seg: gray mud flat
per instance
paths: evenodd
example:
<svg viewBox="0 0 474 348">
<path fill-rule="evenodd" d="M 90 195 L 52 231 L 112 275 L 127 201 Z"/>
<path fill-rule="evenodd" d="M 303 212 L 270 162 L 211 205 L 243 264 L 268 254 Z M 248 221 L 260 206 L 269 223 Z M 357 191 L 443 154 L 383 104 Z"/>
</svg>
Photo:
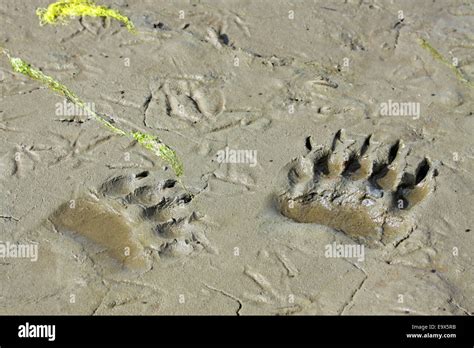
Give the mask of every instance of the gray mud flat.
<svg viewBox="0 0 474 348">
<path fill-rule="evenodd" d="M 0 61 L 0 280 L 0 314 L 292 314 L 381 314 L 466 315 L 474 313 L 474 240 L 472 207 L 474 202 L 473 6 L 467 1 L 174 1 L 99 1 L 130 17 L 139 32 L 133 35 L 114 20 L 89 18 L 73 19 L 66 25 L 41 27 L 34 11 L 49 1 L 3 0 L 0 4 L 0 45 L 65 84 L 100 112 L 133 129 L 156 135 L 173 148 L 185 165 L 181 183 L 166 164 L 138 144 L 109 132 L 40 84 L 12 71 L 4 56 Z M 25 251 L 37 247 L 37 260 Z M 443 59 L 422 44 L 426 41 Z"/>
</svg>

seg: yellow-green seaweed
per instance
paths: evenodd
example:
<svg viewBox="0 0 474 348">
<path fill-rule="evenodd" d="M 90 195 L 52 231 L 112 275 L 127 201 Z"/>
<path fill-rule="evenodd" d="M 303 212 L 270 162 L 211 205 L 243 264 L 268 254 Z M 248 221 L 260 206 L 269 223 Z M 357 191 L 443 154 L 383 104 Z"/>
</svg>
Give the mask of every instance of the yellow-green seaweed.
<svg viewBox="0 0 474 348">
<path fill-rule="evenodd" d="M 178 157 L 175 151 L 167 145 L 160 141 L 158 137 L 138 131 L 126 131 L 121 129 L 114 125 L 112 120 L 108 120 L 89 108 L 86 103 L 82 101 L 79 97 L 65 86 L 51 77 L 36 69 L 22 59 L 10 56 L 9 52 L 0 48 L 0 52 L 7 56 L 14 71 L 20 73 L 44 84 L 57 93 L 65 97 L 70 102 L 80 107 L 102 125 L 112 132 L 119 135 L 128 137 L 136 141 L 145 148 L 149 150 L 166 162 L 170 164 L 177 177 L 183 176 L 184 172 L 183 164 Z"/>
<path fill-rule="evenodd" d="M 170 164 L 173 169 L 179 178 L 184 172 L 183 164 L 181 162 L 178 158 L 174 150 L 173 150 L 168 146 L 163 143 L 161 143 L 157 137 L 152 135 L 137 131 L 131 133 L 132 137 L 139 143 L 144 147 L 150 150 L 156 154 L 161 158 Z"/>
<path fill-rule="evenodd" d="M 474 82 L 468 80 L 457 67 L 442 56 L 440 52 L 433 47 L 427 40 L 420 38 L 419 43 L 420 41 L 420 46 L 426 50 L 431 54 L 433 58 L 441 62 L 449 67 L 455 74 L 458 79 L 463 82 L 467 84 L 471 87 L 474 87 Z"/>
<path fill-rule="evenodd" d="M 130 20 L 129 18 L 110 8 L 103 6 L 98 6 L 91 0 L 61 0 L 51 4 L 46 8 L 38 8 L 35 13 L 39 16 L 41 25 L 62 23 L 63 24 L 67 23 L 67 18 L 72 17 L 79 17 L 83 16 L 111 18 L 119 21 L 125 24 L 126 28 L 131 32 L 136 32 L 135 26 Z"/>
</svg>

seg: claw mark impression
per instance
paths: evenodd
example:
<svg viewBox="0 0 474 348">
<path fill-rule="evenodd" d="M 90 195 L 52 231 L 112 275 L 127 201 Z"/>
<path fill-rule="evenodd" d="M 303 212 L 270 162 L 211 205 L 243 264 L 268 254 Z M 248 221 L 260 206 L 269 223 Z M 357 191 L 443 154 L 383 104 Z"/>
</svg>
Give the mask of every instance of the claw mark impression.
<svg viewBox="0 0 474 348">
<path fill-rule="evenodd" d="M 203 232 L 205 224 L 202 220 L 202 216 L 195 212 L 190 212 L 189 207 L 193 197 L 187 193 L 180 193 L 181 189 L 176 180 L 170 179 L 161 181 L 151 178 L 149 172 L 143 172 L 138 174 L 118 176 L 106 181 L 101 187 L 97 195 L 90 195 L 64 204 L 57 209 L 50 219 L 58 231 L 65 232 L 72 232 L 74 236 L 78 236 L 104 249 L 114 259 L 127 268 L 141 271 L 149 269 L 152 261 L 151 257 L 154 253 L 160 258 L 168 256 L 177 257 L 189 255 L 202 249 L 213 251 L 212 247 Z"/>
<path fill-rule="evenodd" d="M 427 197 L 434 188 L 434 181 L 437 171 L 429 158 L 425 157 L 415 169 L 413 174 L 407 171 L 409 150 L 401 139 L 387 148 L 372 141 L 372 136 L 365 138 L 360 144 L 355 141 L 347 139 L 343 129 L 336 133 L 331 147 L 320 146 L 314 147 L 307 142 L 307 148 L 311 150 L 308 155 L 294 160 L 288 166 L 286 189 L 277 198 L 279 208 L 282 214 L 298 222 L 322 224 L 343 232 L 355 240 L 371 246 L 376 246 L 398 241 L 407 236 L 413 229 L 414 223 L 411 213 L 413 208 Z"/>
</svg>

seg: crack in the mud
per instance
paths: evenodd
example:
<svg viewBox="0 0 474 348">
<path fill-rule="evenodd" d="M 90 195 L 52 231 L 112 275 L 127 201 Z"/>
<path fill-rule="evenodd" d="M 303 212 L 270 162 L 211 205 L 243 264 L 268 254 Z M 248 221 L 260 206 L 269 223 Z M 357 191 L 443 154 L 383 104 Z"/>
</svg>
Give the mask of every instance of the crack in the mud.
<svg viewBox="0 0 474 348">
<path fill-rule="evenodd" d="M 363 273 L 365 277 L 364 278 L 359 285 L 353 292 L 350 297 L 348 301 L 347 301 L 339 312 L 338 315 L 343 315 L 345 310 L 349 307 L 349 305 L 354 304 L 354 299 L 357 294 L 362 288 L 365 283 L 369 277 L 365 270 L 356 264 L 353 263 L 346 259 L 344 259 L 345 261 L 349 263 Z"/>
<path fill-rule="evenodd" d="M 153 95 L 151 92 L 146 98 L 144 103 L 143 104 L 143 123 L 145 127 L 148 127 L 147 122 L 147 112 L 151 102 L 153 99 Z"/>
<path fill-rule="evenodd" d="M 0 219 L 3 219 L 11 221 L 19 222 L 21 220 L 18 218 L 16 218 L 12 216 L 4 215 L 0 215 Z"/>
<path fill-rule="evenodd" d="M 448 303 L 450 303 L 457 307 L 460 310 L 465 314 L 469 316 L 471 316 L 474 314 L 470 312 L 465 308 L 463 307 L 459 304 L 457 302 L 452 296 L 448 301 Z"/>
<path fill-rule="evenodd" d="M 238 308 L 235 313 L 236 313 L 237 316 L 240 316 L 240 312 L 243 307 L 243 304 L 241 300 L 233 295 L 223 290 L 216 288 L 213 287 L 204 283 L 205 286 L 209 289 L 219 293 L 237 302 L 238 304 Z"/>
</svg>

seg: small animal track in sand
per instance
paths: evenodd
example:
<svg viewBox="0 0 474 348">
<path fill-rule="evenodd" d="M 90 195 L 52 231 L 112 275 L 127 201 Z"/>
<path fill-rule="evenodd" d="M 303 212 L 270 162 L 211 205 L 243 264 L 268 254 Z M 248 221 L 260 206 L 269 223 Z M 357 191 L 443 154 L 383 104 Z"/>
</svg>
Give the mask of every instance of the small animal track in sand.
<svg viewBox="0 0 474 348">
<path fill-rule="evenodd" d="M 152 91 L 151 95 L 146 103 L 145 112 L 145 124 L 152 126 L 168 126 L 163 118 L 158 119 L 155 115 L 166 115 L 171 118 L 174 123 L 178 120 L 194 123 L 200 122 L 202 120 L 211 120 L 221 114 L 225 108 L 225 99 L 218 81 L 213 79 L 204 81 L 200 76 L 194 77 L 180 76 L 182 77 L 161 79 L 152 83 L 157 85 L 151 87 Z M 153 110 L 157 107 L 159 111 Z"/>
<path fill-rule="evenodd" d="M 313 147 L 309 137 L 306 143 L 309 152 L 306 156 L 295 159 L 284 168 L 286 188 L 277 195 L 278 208 L 283 215 L 297 222 L 321 224 L 343 232 L 356 241 L 371 247 L 396 243 L 409 235 L 415 226 L 412 209 L 427 198 L 434 189 L 437 171 L 430 159 L 426 157 L 415 166 L 411 165 L 408 147 L 400 139 L 388 147 L 374 141 L 371 135 L 359 142 L 347 139 L 343 129 L 336 133 L 331 147 L 321 146 Z"/>
<path fill-rule="evenodd" d="M 203 249 L 214 251 L 204 234 L 205 223 L 198 213 L 189 211 L 193 196 L 182 189 L 176 180 L 157 180 L 150 176 L 150 172 L 147 171 L 132 175 L 125 175 L 114 177 L 104 183 L 98 191 L 81 198 L 63 204 L 49 217 L 58 232 L 68 232 L 92 248 L 101 249 L 127 269 L 143 271 L 150 269 L 154 257 L 160 258 L 169 257 L 174 258 L 191 255 Z"/>
</svg>

